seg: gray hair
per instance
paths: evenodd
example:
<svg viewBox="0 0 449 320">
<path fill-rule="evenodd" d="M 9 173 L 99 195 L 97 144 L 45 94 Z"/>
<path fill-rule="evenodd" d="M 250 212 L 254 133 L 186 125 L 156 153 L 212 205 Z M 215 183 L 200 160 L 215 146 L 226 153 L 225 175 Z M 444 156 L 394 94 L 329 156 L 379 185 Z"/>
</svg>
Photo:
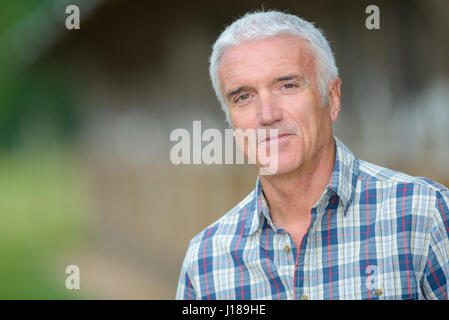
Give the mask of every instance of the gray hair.
<svg viewBox="0 0 449 320">
<path fill-rule="evenodd" d="M 318 88 L 321 96 L 321 101 L 324 106 L 328 106 L 328 83 L 333 79 L 338 77 L 338 69 L 336 66 L 334 56 L 328 42 L 322 32 L 311 23 L 302 19 L 297 16 L 277 11 L 257 11 L 246 13 L 244 16 L 235 21 L 224 30 L 213 45 L 213 49 L 209 59 L 210 64 L 209 69 L 210 76 L 215 93 L 226 115 L 226 119 L 229 125 L 232 126 L 229 115 L 227 104 L 223 97 L 221 92 L 218 74 L 218 69 L 220 60 L 225 51 L 230 48 L 239 45 L 242 41 L 249 40 L 260 40 L 282 34 L 288 34 L 296 36 L 308 42 L 312 53 L 315 57 L 317 62 L 315 71 L 316 75 Z"/>
</svg>

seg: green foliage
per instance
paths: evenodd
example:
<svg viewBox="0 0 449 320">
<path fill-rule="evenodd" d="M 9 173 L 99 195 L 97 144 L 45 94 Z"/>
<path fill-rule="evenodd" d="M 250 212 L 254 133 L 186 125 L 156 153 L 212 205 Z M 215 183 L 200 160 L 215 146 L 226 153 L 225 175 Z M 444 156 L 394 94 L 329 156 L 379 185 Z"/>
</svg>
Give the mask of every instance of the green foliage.
<svg viewBox="0 0 449 320">
<path fill-rule="evenodd" d="M 79 292 L 66 290 L 64 270 L 58 270 L 58 274 L 52 274 L 52 264 L 59 255 L 72 248 L 82 246 L 85 240 L 86 213 L 82 170 L 79 166 L 73 153 L 69 151 L 58 152 L 48 150 L 40 153 L 22 151 L 16 154 L 4 153 L 0 156 L 0 283 L 0 299 L 65 299 L 80 298 Z"/>
<path fill-rule="evenodd" d="M 29 15 L 39 11 L 51 13 L 56 2 L 49 0 L 25 0 L 17 1 L 7 0 L 0 3 L 0 149 L 7 150 L 18 147 L 25 143 L 22 139 L 22 133 L 30 124 L 42 127 L 47 126 L 53 130 L 52 134 L 59 139 L 72 139 L 78 120 L 76 112 L 74 89 L 66 70 L 63 65 L 57 65 L 38 55 L 36 58 L 45 60 L 28 64 L 18 57 L 35 47 L 26 45 L 34 38 L 15 32 L 24 20 L 28 20 Z"/>
<path fill-rule="evenodd" d="M 18 21 L 44 3 L 49 2 L 48 0 L 5 0 L 0 2 L 0 37 L 8 30 Z"/>
</svg>

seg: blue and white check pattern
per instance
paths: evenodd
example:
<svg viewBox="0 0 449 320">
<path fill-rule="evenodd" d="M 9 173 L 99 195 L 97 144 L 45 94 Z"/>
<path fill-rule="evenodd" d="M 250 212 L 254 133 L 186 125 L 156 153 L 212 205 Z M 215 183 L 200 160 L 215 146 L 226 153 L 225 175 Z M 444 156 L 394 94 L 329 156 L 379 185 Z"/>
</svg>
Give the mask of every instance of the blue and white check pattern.
<svg viewBox="0 0 449 320">
<path fill-rule="evenodd" d="M 312 221 L 300 247 L 296 248 L 288 233 L 273 224 L 259 179 L 254 190 L 234 208 L 191 240 L 181 270 L 176 298 L 185 299 L 448 299 L 449 283 L 449 189 L 426 178 L 413 177 L 360 160 L 336 137 L 336 160 L 330 181 L 322 196 L 312 209 Z"/>
</svg>

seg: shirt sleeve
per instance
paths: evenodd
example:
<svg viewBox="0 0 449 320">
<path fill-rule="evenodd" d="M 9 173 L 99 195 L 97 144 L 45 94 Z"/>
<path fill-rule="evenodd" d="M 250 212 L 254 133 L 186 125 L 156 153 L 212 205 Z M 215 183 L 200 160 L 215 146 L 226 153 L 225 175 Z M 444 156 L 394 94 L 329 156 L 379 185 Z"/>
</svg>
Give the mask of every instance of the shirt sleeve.
<svg viewBox="0 0 449 320">
<path fill-rule="evenodd" d="M 190 246 L 189 246 L 182 265 L 179 277 L 177 290 L 176 295 L 176 300 L 193 300 L 197 299 L 196 294 L 191 277 L 189 273 L 190 257 Z"/>
<path fill-rule="evenodd" d="M 432 219 L 432 221 L 430 245 L 423 277 L 423 292 L 426 298 L 429 299 L 448 300 L 449 281 L 449 190 L 438 191 L 436 195 L 435 212 Z"/>
</svg>

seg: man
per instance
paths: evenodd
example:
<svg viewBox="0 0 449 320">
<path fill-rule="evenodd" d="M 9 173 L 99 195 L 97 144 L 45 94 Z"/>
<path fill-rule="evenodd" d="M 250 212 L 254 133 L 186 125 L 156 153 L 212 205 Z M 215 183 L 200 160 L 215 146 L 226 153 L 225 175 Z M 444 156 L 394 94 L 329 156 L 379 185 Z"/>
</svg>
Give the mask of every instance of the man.
<svg viewBox="0 0 449 320">
<path fill-rule="evenodd" d="M 278 129 L 278 134 L 265 142 L 265 147 L 277 145 L 277 171 L 271 175 L 259 175 L 255 189 L 232 210 L 192 239 L 185 257 L 178 284 L 177 299 L 447 299 L 449 287 L 449 189 L 425 178 L 416 178 L 359 160 L 332 132 L 332 122 L 337 120 L 340 109 L 340 81 L 332 52 L 324 36 L 311 24 L 293 15 L 271 11 L 250 13 L 237 20 L 222 33 L 214 45 L 210 61 L 210 74 L 215 90 L 229 121 L 235 129 Z"/>
</svg>

